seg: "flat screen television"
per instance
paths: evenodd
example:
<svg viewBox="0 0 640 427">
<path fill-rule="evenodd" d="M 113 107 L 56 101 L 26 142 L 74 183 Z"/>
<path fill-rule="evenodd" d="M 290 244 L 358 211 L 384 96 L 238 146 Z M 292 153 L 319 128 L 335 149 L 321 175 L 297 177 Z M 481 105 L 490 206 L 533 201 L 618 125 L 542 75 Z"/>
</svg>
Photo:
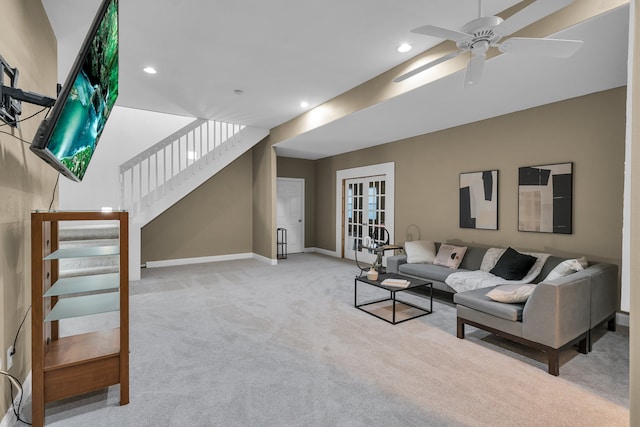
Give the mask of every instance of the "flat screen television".
<svg viewBox="0 0 640 427">
<path fill-rule="evenodd" d="M 50 116 L 41 123 L 30 147 L 32 151 L 47 162 L 65 176 L 77 182 L 82 180 L 97 146 L 106 122 L 118 96 L 118 49 L 119 45 L 118 28 L 118 0 L 104 0 L 101 4 L 67 78 L 52 109 Z"/>
</svg>

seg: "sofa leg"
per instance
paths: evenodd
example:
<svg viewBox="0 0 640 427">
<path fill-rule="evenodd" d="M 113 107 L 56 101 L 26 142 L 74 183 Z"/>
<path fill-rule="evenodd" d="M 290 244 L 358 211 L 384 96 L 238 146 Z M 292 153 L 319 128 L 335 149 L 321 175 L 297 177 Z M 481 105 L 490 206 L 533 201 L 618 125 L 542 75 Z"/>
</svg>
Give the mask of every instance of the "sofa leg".
<svg viewBox="0 0 640 427">
<path fill-rule="evenodd" d="M 588 333 L 585 337 L 578 342 L 578 351 L 583 354 L 587 354 L 589 351 L 588 346 L 589 348 L 590 340 L 590 333 Z"/>
<path fill-rule="evenodd" d="M 609 331 L 615 332 L 616 330 L 616 318 L 614 313 L 613 317 L 608 320 L 608 322 L 607 327 Z"/>
<path fill-rule="evenodd" d="M 547 351 L 548 357 L 548 373 L 552 375 L 557 376 L 559 375 L 559 350 L 555 349 L 550 349 Z"/>
<path fill-rule="evenodd" d="M 457 318 L 457 337 L 461 339 L 464 339 L 465 337 L 464 324 L 465 326 L 464 320 L 458 317 Z"/>
<path fill-rule="evenodd" d="M 589 331 L 587 333 L 587 352 L 591 352 L 592 350 L 592 331 L 590 328 Z"/>
</svg>

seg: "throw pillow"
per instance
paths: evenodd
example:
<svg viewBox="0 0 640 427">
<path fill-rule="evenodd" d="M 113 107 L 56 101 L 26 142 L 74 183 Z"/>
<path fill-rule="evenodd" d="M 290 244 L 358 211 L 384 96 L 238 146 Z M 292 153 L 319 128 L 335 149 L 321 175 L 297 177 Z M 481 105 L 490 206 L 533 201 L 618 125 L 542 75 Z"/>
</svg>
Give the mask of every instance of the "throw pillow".
<svg viewBox="0 0 640 427">
<path fill-rule="evenodd" d="M 522 252 L 527 255 L 534 256 L 537 260 L 526 275 L 526 276 L 521 279 L 520 283 L 532 283 L 540 274 L 546 262 L 550 256 L 550 254 L 543 253 L 527 252 Z"/>
<path fill-rule="evenodd" d="M 480 270 L 489 272 L 496 265 L 497 261 L 504 252 L 506 250 L 503 248 L 488 248 L 483 257 L 481 264 Z"/>
<path fill-rule="evenodd" d="M 407 263 L 432 263 L 436 255 L 435 243 L 432 241 L 420 240 L 418 241 L 408 241 L 404 243 L 404 250 L 407 256 Z"/>
<path fill-rule="evenodd" d="M 519 303 L 526 302 L 531 293 L 533 292 L 535 285 L 525 284 L 518 284 L 516 285 L 501 285 L 496 287 L 487 293 L 486 296 L 495 301 L 506 303 Z"/>
<path fill-rule="evenodd" d="M 547 276 L 544 281 L 557 279 L 568 275 L 578 271 L 582 270 L 588 266 L 588 263 L 585 257 L 582 257 L 578 259 L 569 259 L 562 262 L 555 267 Z"/>
<path fill-rule="evenodd" d="M 533 256 L 520 253 L 510 247 L 508 247 L 497 262 L 494 268 L 490 270 L 490 273 L 508 280 L 520 280 L 525 277 L 531 268 L 536 263 L 537 258 Z"/>
<path fill-rule="evenodd" d="M 436 256 L 433 261 L 433 265 L 440 265 L 448 267 L 452 269 L 457 269 L 459 266 L 466 252 L 467 248 L 466 246 L 456 246 L 442 243 L 440 247 Z"/>
</svg>

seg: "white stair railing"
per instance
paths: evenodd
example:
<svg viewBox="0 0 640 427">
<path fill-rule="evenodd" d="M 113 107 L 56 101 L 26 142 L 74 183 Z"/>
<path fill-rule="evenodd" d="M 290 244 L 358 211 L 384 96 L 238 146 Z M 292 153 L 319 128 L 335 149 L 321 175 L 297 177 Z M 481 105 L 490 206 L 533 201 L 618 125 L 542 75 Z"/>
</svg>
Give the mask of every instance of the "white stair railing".
<svg viewBox="0 0 640 427">
<path fill-rule="evenodd" d="M 200 168 L 219 157 L 238 141 L 238 133 L 246 127 L 242 125 L 202 119 L 196 119 L 191 123 L 124 163 L 120 167 L 121 206 L 128 210 L 133 217 L 159 199 L 193 174 Z"/>
</svg>

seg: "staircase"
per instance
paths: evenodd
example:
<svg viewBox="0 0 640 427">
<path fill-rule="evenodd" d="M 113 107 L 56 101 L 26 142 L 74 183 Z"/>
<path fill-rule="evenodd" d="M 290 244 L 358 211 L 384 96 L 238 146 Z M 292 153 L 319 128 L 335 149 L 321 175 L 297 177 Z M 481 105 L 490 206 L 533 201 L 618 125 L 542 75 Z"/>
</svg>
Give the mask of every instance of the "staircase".
<svg viewBox="0 0 640 427">
<path fill-rule="evenodd" d="M 269 134 L 268 130 L 259 128 L 202 119 L 197 119 L 121 165 L 120 170 L 121 206 L 130 213 L 129 242 L 130 280 L 139 280 L 141 260 L 141 228 L 198 187 L 251 148 Z"/>
</svg>

